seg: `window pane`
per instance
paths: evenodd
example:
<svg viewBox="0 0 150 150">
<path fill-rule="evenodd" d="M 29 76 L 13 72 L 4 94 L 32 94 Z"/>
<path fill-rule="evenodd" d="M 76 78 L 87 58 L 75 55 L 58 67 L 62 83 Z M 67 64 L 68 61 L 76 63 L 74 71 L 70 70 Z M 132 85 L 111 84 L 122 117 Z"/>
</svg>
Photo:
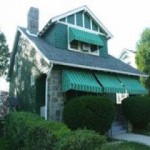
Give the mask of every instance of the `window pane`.
<svg viewBox="0 0 150 150">
<path fill-rule="evenodd" d="M 98 50 L 100 48 L 96 45 L 91 45 L 91 52 Z"/>
<path fill-rule="evenodd" d="M 78 41 L 74 40 L 70 43 L 70 47 L 74 49 L 78 49 Z"/>
</svg>

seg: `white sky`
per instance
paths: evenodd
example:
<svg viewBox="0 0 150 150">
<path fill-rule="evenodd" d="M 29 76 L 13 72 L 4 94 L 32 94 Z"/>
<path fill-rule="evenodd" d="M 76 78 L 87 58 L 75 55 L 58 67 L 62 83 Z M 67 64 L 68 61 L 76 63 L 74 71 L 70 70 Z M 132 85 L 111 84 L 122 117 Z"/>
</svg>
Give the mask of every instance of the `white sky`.
<svg viewBox="0 0 150 150">
<path fill-rule="evenodd" d="M 38 7 L 40 11 L 40 27 L 42 28 L 47 21 L 52 17 L 59 15 L 65 12 L 84 5 L 87 5 L 91 10 L 97 17 L 113 35 L 113 38 L 109 40 L 108 44 L 109 46 L 109 53 L 117 57 L 124 48 L 135 50 L 137 42 L 139 38 L 141 33 L 145 28 L 150 26 L 150 0 L 112 0 L 114 1 L 108 0 L 69 0 L 53 0 L 55 1 L 49 0 L 0 0 L 0 29 L 5 33 L 10 49 L 13 43 L 16 29 L 17 26 L 22 26 L 26 27 L 27 13 L 30 6 Z"/>
<path fill-rule="evenodd" d="M 141 33 L 146 27 L 150 27 L 150 1 L 148 0 L 91 0 L 0 0 L 0 28 L 5 35 L 11 51 L 14 40 L 15 33 L 17 26 L 21 26 L 26 27 L 27 13 L 30 6 L 38 7 L 40 11 L 40 27 L 42 28 L 47 21 L 51 18 L 78 7 L 85 5 L 87 5 L 95 15 L 105 26 L 113 35 L 114 37 L 110 39 L 108 43 L 109 53 L 117 57 L 121 52 L 125 48 L 135 50 L 137 42 L 139 38 Z M 4 86 L 3 82 L 0 81 L 0 87 Z M 7 90 L 7 85 L 6 88 Z"/>
</svg>

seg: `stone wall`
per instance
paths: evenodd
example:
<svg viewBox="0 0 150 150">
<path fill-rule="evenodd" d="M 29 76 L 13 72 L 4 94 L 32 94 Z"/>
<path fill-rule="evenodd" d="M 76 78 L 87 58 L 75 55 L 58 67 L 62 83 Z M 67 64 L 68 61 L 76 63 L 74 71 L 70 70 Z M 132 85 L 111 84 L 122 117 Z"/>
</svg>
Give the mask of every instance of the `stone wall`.
<svg viewBox="0 0 150 150">
<path fill-rule="evenodd" d="M 0 91 L 0 118 L 3 117 L 8 114 L 9 111 L 7 98 L 8 96 L 8 92 Z"/>
<path fill-rule="evenodd" d="M 49 120 L 58 121 L 62 121 L 62 114 L 64 106 L 64 102 L 65 98 L 64 94 L 62 92 L 62 71 L 60 70 L 52 70 L 49 82 L 49 89 L 48 87 L 49 91 L 48 96 L 49 96 L 48 101 L 48 118 Z"/>
</svg>

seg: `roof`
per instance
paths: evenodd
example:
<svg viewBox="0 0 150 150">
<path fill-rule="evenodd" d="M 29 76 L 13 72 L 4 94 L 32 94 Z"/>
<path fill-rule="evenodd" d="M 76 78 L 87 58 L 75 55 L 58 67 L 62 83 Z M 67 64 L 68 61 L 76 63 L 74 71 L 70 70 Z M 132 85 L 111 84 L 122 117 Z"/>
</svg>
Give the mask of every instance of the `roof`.
<svg viewBox="0 0 150 150">
<path fill-rule="evenodd" d="M 124 63 L 120 60 L 110 55 L 107 56 L 109 57 L 103 57 L 87 54 L 69 50 L 64 50 L 56 48 L 51 45 L 38 36 L 34 36 L 27 33 L 25 28 L 19 27 L 17 32 L 21 32 L 30 42 L 38 51 L 42 54 L 46 61 L 53 62 L 51 63 L 55 64 L 74 67 L 88 69 L 95 70 L 99 70 L 107 72 L 117 73 L 129 75 L 139 76 L 143 76 L 147 77 L 147 75 L 132 67 Z"/>
<path fill-rule="evenodd" d="M 102 23 L 91 11 L 85 4 L 84 6 L 74 9 L 65 13 L 61 15 L 59 15 L 50 19 L 48 22 L 39 33 L 38 35 L 41 36 L 49 29 L 49 25 L 50 26 L 55 22 L 56 22 L 61 19 L 65 17 L 81 11 L 85 11 L 86 12 L 97 22 L 100 27 L 104 30 L 108 37 L 109 38 L 113 37 L 113 35 L 108 30 Z"/>
<path fill-rule="evenodd" d="M 123 49 L 120 54 L 118 58 L 121 59 L 121 58 L 124 54 L 128 54 L 128 53 L 132 54 L 136 54 L 136 51 L 127 49 Z"/>
</svg>

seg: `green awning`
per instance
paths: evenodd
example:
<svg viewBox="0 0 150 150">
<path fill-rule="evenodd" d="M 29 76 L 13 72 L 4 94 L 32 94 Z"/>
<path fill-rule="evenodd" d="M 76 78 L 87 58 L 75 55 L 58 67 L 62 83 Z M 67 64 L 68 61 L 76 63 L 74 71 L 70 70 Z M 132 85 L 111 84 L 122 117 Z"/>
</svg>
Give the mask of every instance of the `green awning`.
<svg viewBox="0 0 150 150">
<path fill-rule="evenodd" d="M 95 73 L 96 76 L 98 80 L 103 87 L 105 93 L 125 93 L 125 89 L 121 84 L 121 83 L 118 78 L 114 75 L 110 73 L 111 74 L 105 73 Z"/>
<path fill-rule="evenodd" d="M 90 72 L 86 72 L 69 70 L 63 70 L 62 79 L 62 91 L 64 92 L 70 90 L 75 90 L 89 92 L 100 93 L 102 92 L 102 88 L 96 80 L 95 76 Z"/>
<path fill-rule="evenodd" d="M 98 34 L 91 33 L 76 29 L 72 28 L 69 28 L 69 38 L 70 42 L 74 40 L 76 40 L 91 44 L 100 46 L 104 46 L 103 42 Z"/>
<path fill-rule="evenodd" d="M 119 79 L 124 86 L 127 91 L 127 93 L 132 94 L 147 94 L 148 93 L 147 89 L 145 89 L 137 78 L 129 76 L 118 76 Z"/>
</svg>

